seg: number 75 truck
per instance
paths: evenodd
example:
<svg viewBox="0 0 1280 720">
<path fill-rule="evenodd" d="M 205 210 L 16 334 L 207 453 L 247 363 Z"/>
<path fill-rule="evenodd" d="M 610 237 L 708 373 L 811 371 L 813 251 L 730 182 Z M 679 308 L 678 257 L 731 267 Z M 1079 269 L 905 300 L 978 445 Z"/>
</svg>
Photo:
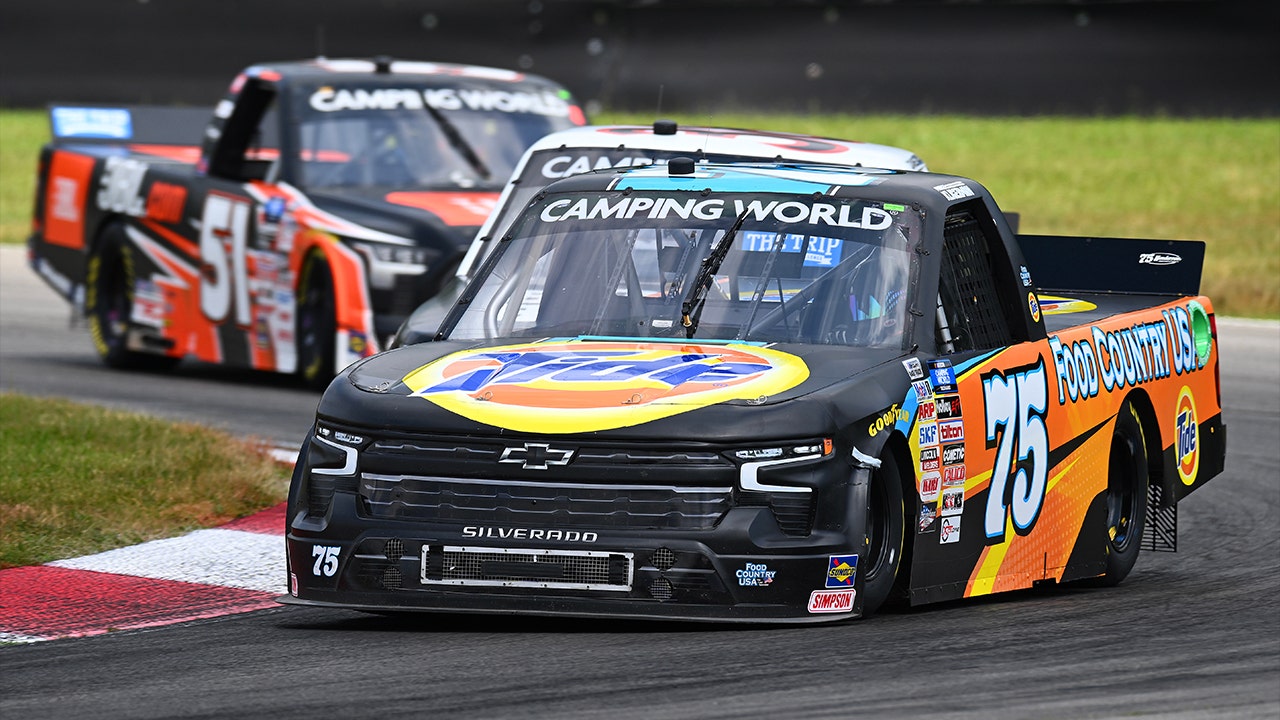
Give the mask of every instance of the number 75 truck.
<svg viewBox="0 0 1280 720">
<path fill-rule="evenodd" d="M 952 175 L 773 162 L 718 164 L 673 157 L 665 165 L 594 172 L 558 180 L 541 189 L 502 233 L 430 341 L 404 345 L 351 365 L 325 390 L 293 476 L 287 509 L 288 603 L 384 612 L 435 611 L 769 622 L 815 622 L 864 616 L 889 603 L 919 605 L 1057 583 L 1119 584 L 1144 550 L 1175 550 L 1179 503 L 1222 471 L 1227 441 L 1220 403 L 1218 344 L 1212 305 L 1198 290 L 1205 245 L 1200 242 L 1018 236 L 980 183 Z"/>
</svg>

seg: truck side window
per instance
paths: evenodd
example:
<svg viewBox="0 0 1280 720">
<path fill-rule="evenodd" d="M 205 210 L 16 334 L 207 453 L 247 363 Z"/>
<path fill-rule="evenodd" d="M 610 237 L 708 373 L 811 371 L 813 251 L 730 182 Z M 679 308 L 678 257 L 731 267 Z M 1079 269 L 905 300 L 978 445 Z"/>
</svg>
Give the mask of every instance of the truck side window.
<svg viewBox="0 0 1280 720">
<path fill-rule="evenodd" d="M 945 222 L 936 329 L 939 350 L 945 354 L 969 350 L 1002 347 L 1013 343 L 1014 337 L 995 282 L 995 264 L 991 255 L 991 244 L 982 226 L 970 211 L 959 209 L 948 214 Z"/>
</svg>

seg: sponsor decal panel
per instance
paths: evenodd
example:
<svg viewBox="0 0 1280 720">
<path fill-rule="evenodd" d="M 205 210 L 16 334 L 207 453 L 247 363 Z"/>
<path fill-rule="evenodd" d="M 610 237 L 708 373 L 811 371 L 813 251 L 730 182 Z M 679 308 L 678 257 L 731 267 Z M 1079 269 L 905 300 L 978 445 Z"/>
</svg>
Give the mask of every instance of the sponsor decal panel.
<svg viewBox="0 0 1280 720">
<path fill-rule="evenodd" d="M 901 422 L 906 422 L 910 419 L 908 413 L 898 405 L 895 404 L 887 410 L 869 424 L 867 432 L 869 436 L 874 436 L 885 430 L 893 428 L 896 423 Z"/>
<path fill-rule="evenodd" d="M 941 470 L 940 457 L 940 449 L 936 446 L 922 448 L 920 452 L 920 468 L 922 472 L 937 471 Z"/>
<path fill-rule="evenodd" d="M 654 344 L 629 342 L 553 341 L 459 351 L 410 372 L 403 380 L 414 395 L 469 419 L 507 429 L 544 433 L 575 433 L 634 426 L 722 402 L 774 395 L 804 382 L 810 371 L 799 357 L 774 350 L 746 345 Z"/>
<path fill-rule="evenodd" d="M 808 612 L 813 613 L 838 613 L 851 612 L 853 608 L 855 595 L 855 590 L 816 590 L 812 592 L 808 604 Z"/>
<path fill-rule="evenodd" d="M 1075 339 L 1064 339 L 1056 335 L 1050 337 L 1049 342 L 1059 405 L 1081 401 L 1096 396 L 1101 392 L 1109 393 L 1129 387 L 1135 387 L 1174 375 L 1181 376 L 1198 370 L 1205 364 L 1197 355 L 1190 313 L 1186 307 L 1179 306 L 1161 311 L 1162 319 L 1115 330 L 1107 330 L 1091 325 L 1088 336 Z"/>
<path fill-rule="evenodd" d="M 1193 485 L 1198 475 L 1199 453 L 1198 418 L 1193 394 L 1188 387 L 1183 386 L 1180 392 L 1176 409 L 1176 453 L 1179 476 L 1184 485 Z"/>
<path fill-rule="evenodd" d="M 920 477 L 920 487 L 919 494 L 922 501 L 930 503 L 937 501 L 941 486 L 941 475 L 937 472 L 924 472 Z"/>
<path fill-rule="evenodd" d="M 956 395 L 940 396 L 935 398 L 935 411 L 938 420 L 947 420 L 960 418 L 962 414 L 960 396 Z"/>
<path fill-rule="evenodd" d="M 936 423 L 925 423 L 918 426 L 918 438 L 920 446 L 938 445 L 938 429 Z"/>
<path fill-rule="evenodd" d="M 830 588 L 853 587 L 855 583 L 858 560 L 858 555 L 840 555 L 829 557 L 828 568 L 824 586 Z"/>
<path fill-rule="evenodd" d="M 940 521 L 940 544 L 947 544 L 958 543 L 960 539 L 961 520 L 961 516 L 955 516 L 951 517 L 943 516 Z"/>
<path fill-rule="evenodd" d="M 965 460 L 965 445 L 961 443 L 946 445 L 942 447 L 942 461 L 944 465 L 953 465 L 964 464 Z"/>
<path fill-rule="evenodd" d="M 937 423 L 938 436 L 940 443 L 950 443 L 964 440 L 964 424 L 962 419 L 952 419 L 954 420 L 941 421 Z"/>
<path fill-rule="evenodd" d="M 942 485 L 945 487 L 963 487 L 967 478 L 966 469 L 966 465 L 951 465 L 943 467 Z"/>
<path fill-rule="evenodd" d="M 937 527 L 936 520 L 938 516 L 936 509 L 932 503 L 922 504 L 918 522 L 918 533 L 928 533 L 936 531 Z"/>
<path fill-rule="evenodd" d="M 933 392 L 928 380 L 913 381 L 912 385 L 915 392 L 917 401 L 922 402 L 928 401 L 933 396 Z"/>
<path fill-rule="evenodd" d="M 910 380 L 915 381 L 924 379 L 924 373 L 920 359 L 912 357 L 902 361 L 904 367 Z"/>
<path fill-rule="evenodd" d="M 747 562 L 745 567 L 737 570 L 735 574 L 738 580 L 739 586 L 748 587 L 764 587 L 773 583 L 777 572 L 769 569 L 766 563 L 753 563 Z"/>
<path fill-rule="evenodd" d="M 957 392 L 957 385 L 953 367 L 950 360 L 929 360 L 929 381 L 935 394 L 952 394 Z"/>
<path fill-rule="evenodd" d="M 941 515 L 945 517 L 950 516 L 959 515 L 963 512 L 964 494 L 964 490 L 962 486 L 959 488 L 948 488 L 943 491 L 940 504 L 941 508 Z"/>
</svg>

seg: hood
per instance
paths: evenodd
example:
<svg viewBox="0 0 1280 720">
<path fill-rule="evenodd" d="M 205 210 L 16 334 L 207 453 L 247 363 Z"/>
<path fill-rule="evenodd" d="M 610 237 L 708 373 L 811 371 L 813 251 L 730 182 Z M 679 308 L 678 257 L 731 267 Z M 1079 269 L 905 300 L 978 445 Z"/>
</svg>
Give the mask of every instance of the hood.
<svg viewBox="0 0 1280 720">
<path fill-rule="evenodd" d="M 827 403 L 824 390 L 902 355 L 900 350 L 817 346 L 764 346 L 742 343 L 684 341 L 658 342 L 608 338 L 563 338 L 524 343 L 470 344 L 443 342 L 408 346 L 377 355 L 352 367 L 334 382 L 319 405 L 320 416 L 337 421 L 376 417 L 385 429 L 476 434 L 528 433 L 543 434 L 607 434 L 689 438 L 695 422 L 699 439 L 771 436 L 784 426 L 789 436 L 827 432 L 832 422 L 831 411 L 815 407 Z"/>
<path fill-rule="evenodd" d="M 440 242 L 437 238 L 448 238 L 450 246 L 460 248 L 467 246 L 496 203 L 499 193 L 488 191 L 404 191 L 352 190 L 346 189 L 341 193 L 319 191 L 310 193 L 309 198 L 317 208 L 368 228 L 396 236 L 415 239 L 420 245 L 433 246 Z"/>
</svg>

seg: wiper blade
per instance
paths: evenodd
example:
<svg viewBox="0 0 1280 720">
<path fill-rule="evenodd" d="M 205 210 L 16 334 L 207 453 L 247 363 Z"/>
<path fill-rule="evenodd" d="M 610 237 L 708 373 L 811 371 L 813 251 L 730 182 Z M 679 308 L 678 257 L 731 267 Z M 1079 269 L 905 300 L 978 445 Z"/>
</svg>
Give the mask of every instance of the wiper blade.
<svg viewBox="0 0 1280 720">
<path fill-rule="evenodd" d="M 750 208 L 746 208 L 737 218 L 728 231 L 702 261 L 697 275 L 682 303 L 681 310 L 682 324 L 686 329 L 686 338 L 693 338 L 696 331 L 706 294 L 712 284 L 714 276 L 728 252 L 737 234 L 750 212 Z"/>
<path fill-rule="evenodd" d="M 424 107 L 435 121 L 445 135 L 450 144 L 483 180 L 491 180 L 492 174 L 483 161 L 462 135 L 455 125 L 438 110 L 428 103 L 424 103 Z"/>
</svg>

